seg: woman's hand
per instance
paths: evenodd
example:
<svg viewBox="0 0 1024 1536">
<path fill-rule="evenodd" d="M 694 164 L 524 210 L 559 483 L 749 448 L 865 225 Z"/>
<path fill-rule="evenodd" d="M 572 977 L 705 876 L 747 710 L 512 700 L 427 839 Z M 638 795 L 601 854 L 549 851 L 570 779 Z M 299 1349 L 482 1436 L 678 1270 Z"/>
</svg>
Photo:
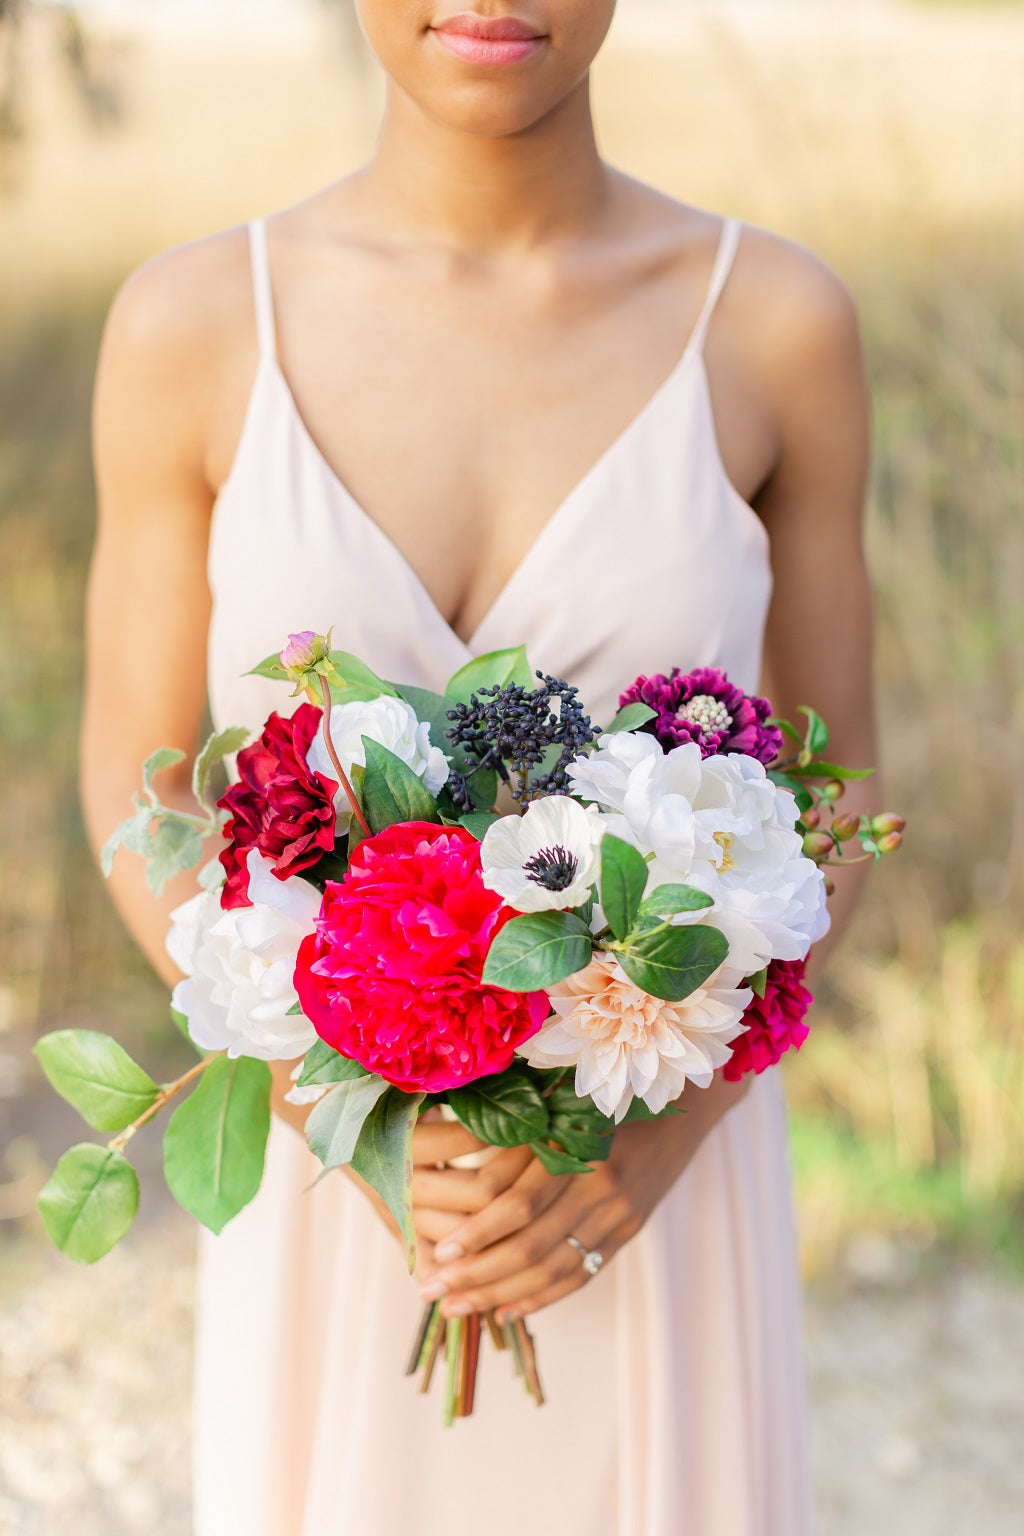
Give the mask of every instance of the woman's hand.
<svg viewBox="0 0 1024 1536">
<path fill-rule="evenodd" d="M 453 1216 L 454 1205 L 440 1206 L 442 1198 L 463 1202 L 484 1192 L 484 1182 L 461 1191 L 445 1182 L 452 1174 L 419 1175 L 420 1195 L 432 1203 L 428 1224 L 434 1246 L 432 1257 L 424 1255 L 419 1271 L 424 1301 L 444 1297 L 443 1312 L 452 1317 L 497 1308 L 500 1322 L 537 1311 L 581 1287 L 590 1277 L 577 1250 L 566 1241 L 570 1234 L 588 1249 L 599 1249 L 606 1263 L 640 1230 L 649 1215 L 686 1167 L 707 1131 L 743 1094 L 747 1085 L 717 1079 L 709 1089 L 686 1092 L 686 1113 L 624 1126 L 616 1132 L 610 1157 L 587 1174 L 553 1176 L 530 1154 L 516 1177 L 511 1153 L 502 1153 L 474 1177 L 480 1178 L 494 1169 L 495 1194 L 467 1220 Z"/>
</svg>

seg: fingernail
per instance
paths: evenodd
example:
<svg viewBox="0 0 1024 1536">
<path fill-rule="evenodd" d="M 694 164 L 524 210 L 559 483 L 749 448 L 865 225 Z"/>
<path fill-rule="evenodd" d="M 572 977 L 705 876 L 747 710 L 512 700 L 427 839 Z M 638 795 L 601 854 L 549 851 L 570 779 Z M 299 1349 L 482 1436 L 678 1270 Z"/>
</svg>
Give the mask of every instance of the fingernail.
<svg viewBox="0 0 1024 1536">
<path fill-rule="evenodd" d="M 439 1265 L 457 1261 L 464 1256 L 464 1250 L 458 1242 L 450 1240 L 444 1240 L 435 1247 L 434 1258 Z"/>
<path fill-rule="evenodd" d="M 522 1314 L 516 1309 L 512 1308 L 510 1309 L 504 1309 L 496 1314 L 496 1319 L 500 1327 L 517 1321 Z"/>
<path fill-rule="evenodd" d="M 473 1309 L 469 1301 L 465 1299 L 456 1299 L 445 1303 L 442 1309 L 445 1317 L 460 1317 L 469 1314 Z"/>
<path fill-rule="evenodd" d="M 420 1286 L 421 1298 L 426 1301 L 435 1301 L 446 1295 L 449 1288 L 444 1279 L 436 1278 Z"/>
</svg>

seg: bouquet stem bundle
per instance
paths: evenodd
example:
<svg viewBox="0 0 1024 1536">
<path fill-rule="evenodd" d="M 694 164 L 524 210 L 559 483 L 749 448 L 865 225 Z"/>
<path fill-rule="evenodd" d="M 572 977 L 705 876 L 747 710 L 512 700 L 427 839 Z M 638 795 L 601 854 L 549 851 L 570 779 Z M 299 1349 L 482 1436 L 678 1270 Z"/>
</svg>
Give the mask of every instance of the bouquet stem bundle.
<svg viewBox="0 0 1024 1536">
<path fill-rule="evenodd" d="M 457 1418 L 467 1417 L 473 1413 L 482 1334 L 485 1325 L 496 1350 L 510 1353 L 513 1365 L 527 1392 L 539 1407 L 545 1400 L 540 1381 L 532 1336 L 522 1318 L 500 1325 L 493 1311 L 471 1314 L 465 1318 L 445 1319 L 439 1302 L 431 1302 L 425 1307 L 406 1369 L 407 1377 L 421 1373 L 421 1393 L 429 1390 L 438 1360 L 443 1354 L 445 1365 L 443 1421 L 446 1428 Z"/>
</svg>

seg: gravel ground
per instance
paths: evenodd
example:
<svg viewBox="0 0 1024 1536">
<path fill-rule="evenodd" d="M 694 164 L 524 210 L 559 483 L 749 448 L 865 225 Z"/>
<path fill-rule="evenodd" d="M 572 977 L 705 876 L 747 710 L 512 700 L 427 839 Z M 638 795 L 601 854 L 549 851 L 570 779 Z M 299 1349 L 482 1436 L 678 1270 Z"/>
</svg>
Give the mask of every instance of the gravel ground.
<svg viewBox="0 0 1024 1536">
<path fill-rule="evenodd" d="M 865 1238 L 849 1251 L 844 1276 L 809 1292 L 808 1322 L 820 1536 L 859 1536 L 873 1529 L 909 1536 L 1019 1535 L 1024 1504 L 1024 1379 L 1019 1342 L 1024 1338 L 1024 1289 L 976 1271 L 950 1270 L 924 1278 L 913 1257 L 879 1239 Z M 78 1270 L 50 1252 L 30 1233 L 0 1244 L 0 1536 L 188 1536 L 188 1407 L 192 1242 L 190 1221 L 175 1214 L 136 1234 L 95 1269 Z"/>
</svg>

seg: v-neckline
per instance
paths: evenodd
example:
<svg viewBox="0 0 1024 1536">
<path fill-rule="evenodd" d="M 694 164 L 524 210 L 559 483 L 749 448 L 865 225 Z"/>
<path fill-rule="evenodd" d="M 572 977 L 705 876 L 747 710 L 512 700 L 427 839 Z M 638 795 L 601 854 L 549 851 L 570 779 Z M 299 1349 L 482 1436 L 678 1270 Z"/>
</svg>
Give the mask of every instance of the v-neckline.
<svg viewBox="0 0 1024 1536">
<path fill-rule="evenodd" d="M 569 489 L 543 524 L 507 577 L 470 635 L 464 639 L 445 615 L 414 566 L 382 524 L 363 506 L 319 447 L 300 410 L 293 391 L 275 353 L 266 353 L 260 363 L 269 369 L 283 395 L 288 414 L 300 438 L 341 499 L 398 562 L 436 620 L 469 658 L 478 653 L 479 638 L 528 570 L 583 493 L 659 405 L 695 357 L 703 365 L 703 356 L 692 335 L 672 368 L 633 415 Z"/>
</svg>

